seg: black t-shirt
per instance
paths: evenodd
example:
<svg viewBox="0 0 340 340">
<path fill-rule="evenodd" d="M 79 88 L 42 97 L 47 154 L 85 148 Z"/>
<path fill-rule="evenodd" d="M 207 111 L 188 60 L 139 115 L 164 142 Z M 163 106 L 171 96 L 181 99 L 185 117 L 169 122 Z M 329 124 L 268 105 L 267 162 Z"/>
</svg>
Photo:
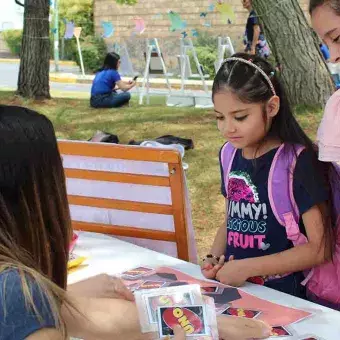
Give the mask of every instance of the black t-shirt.
<svg viewBox="0 0 340 340">
<path fill-rule="evenodd" d="M 246 33 L 247 41 L 250 43 L 252 43 L 254 34 L 254 26 L 256 25 L 260 25 L 261 34 L 263 34 L 261 25 L 260 24 L 259 20 L 254 10 L 251 10 L 248 17 L 246 27 Z"/>
<path fill-rule="evenodd" d="M 237 150 L 229 176 L 229 182 L 227 236 L 226 259 L 233 255 L 235 259 L 241 259 L 259 257 L 278 253 L 290 249 L 294 245 L 288 240 L 286 230 L 277 220 L 271 208 L 268 193 L 268 181 L 271 165 L 277 150 L 277 148 L 254 160 L 250 160 L 243 158 L 241 150 Z M 312 156 L 304 150 L 298 159 L 294 175 L 294 196 L 301 216 L 315 205 L 327 200 L 327 193 L 313 165 Z M 221 164 L 222 185 L 221 189 L 222 193 L 226 198 L 223 169 Z M 301 217 L 300 224 L 300 231 L 305 234 L 305 229 Z M 265 279 L 269 281 L 285 276 L 276 276 Z"/>
</svg>

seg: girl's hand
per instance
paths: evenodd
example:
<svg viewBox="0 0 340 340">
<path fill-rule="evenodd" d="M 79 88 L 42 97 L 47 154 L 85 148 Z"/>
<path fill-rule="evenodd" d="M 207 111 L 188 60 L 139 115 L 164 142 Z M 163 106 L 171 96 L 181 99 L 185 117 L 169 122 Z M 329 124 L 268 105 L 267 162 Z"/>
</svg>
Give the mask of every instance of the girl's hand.
<svg viewBox="0 0 340 340">
<path fill-rule="evenodd" d="M 124 284 L 123 281 L 115 277 L 105 274 L 101 274 L 68 286 L 67 291 L 72 294 L 80 297 L 103 298 L 113 298 L 122 299 L 130 301 L 134 301 L 134 296 L 128 289 Z"/>
<path fill-rule="evenodd" d="M 225 261 L 225 257 L 226 256 L 222 255 L 219 260 L 217 264 L 215 259 L 206 259 L 203 264 L 202 269 L 202 274 L 208 279 L 215 279 L 216 277 L 217 272 L 223 267 Z"/>
<path fill-rule="evenodd" d="M 217 317 L 219 335 L 222 340 L 241 340 L 258 339 L 262 339 L 270 337 L 272 329 L 270 326 L 263 322 L 258 320 L 246 319 L 248 318 L 229 316 L 222 315 Z"/>
<path fill-rule="evenodd" d="M 233 256 L 231 256 L 228 262 L 225 263 L 221 269 L 217 271 L 216 278 L 217 280 L 224 284 L 236 287 L 242 286 L 247 280 L 251 276 L 250 271 L 246 264 L 247 264 L 246 260 L 234 260 Z"/>
</svg>

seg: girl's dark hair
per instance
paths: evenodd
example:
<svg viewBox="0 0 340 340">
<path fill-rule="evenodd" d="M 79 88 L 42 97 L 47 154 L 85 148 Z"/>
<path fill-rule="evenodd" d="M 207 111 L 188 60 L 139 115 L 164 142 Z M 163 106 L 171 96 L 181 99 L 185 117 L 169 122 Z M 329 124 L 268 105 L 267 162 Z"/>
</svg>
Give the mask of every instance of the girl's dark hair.
<svg viewBox="0 0 340 340">
<path fill-rule="evenodd" d="M 267 134 L 266 138 L 277 138 L 288 147 L 294 147 L 294 145 L 302 145 L 311 156 L 313 160 L 313 165 L 318 169 L 317 173 L 323 176 L 324 186 L 329 193 L 330 197 L 330 188 L 328 176 L 331 164 L 318 161 L 318 151 L 317 147 L 306 134 L 300 126 L 295 118 L 287 97 L 286 92 L 278 77 L 277 72 L 269 62 L 260 57 L 243 53 L 238 53 L 233 56 L 249 61 L 261 68 L 266 73 L 274 87 L 276 94 L 280 99 L 280 106 L 279 111 L 273 119 L 271 126 Z M 213 86 L 213 98 L 216 93 L 228 90 L 235 94 L 240 100 L 246 103 L 255 103 L 264 104 L 273 96 L 273 92 L 266 78 L 255 68 L 241 61 L 226 61 L 222 65 L 215 78 Z M 334 218 L 327 212 L 323 212 L 324 223 L 326 227 L 325 236 L 327 244 L 332 244 L 334 240 L 332 226 L 335 226 Z M 302 171 L 297 171 L 296 178 L 301 184 L 308 180 Z M 331 197 L 330 199 L 328 212 L 333 211 L 332 206 Z M 264 122 L 266 117 L 264 110 L 263 115 Z M 314 192 L 309 195 L 315 196 Z"/>
<path fill-rule="evenodd" d="M 318 7 L 326 3 L 334 10 L 336 14 L 340 16 L 340 0 L 310 0 L 309 7 L 309 12 L 311 15 L 313 11 Z"/>
<path fill-rule="evenodd" d="M 97 71 L 100 71 L 110 69 L 117 70 L 118 68 L 118 63 L 120 59 L 120 55 L 114 52 L 109 52 L 111 53 L 107 53 L 106 57 L 105 57 L 103 66 Z"/>
<path fill-rule="evenodd" d="M 267 81 L 261 73 L 253 67 L 242 62 L 238 61 L 227 61 L 222 65 L 215 78 L 213 86 L 213 96 L 218 92 L 228 89 L 234 93 L 242 101 L 248 103 L 265 103 L 274 95 Z M 270 129 L 267 136 L 279 138 L 284 143 L 304 145 L 307 149 L 316 150 L 312 142 L 300 127 L 294 116 L 291 108 L 284 88 L 276 74 L 276 71 L 269 62 L 262 58 L 244 53 L 238 53 L 233 56 L 251 61 L 267 74 L 273 85 L 276 93 L 280 100 L 280 108 L 278 113 L 274 118 Z"/>
</svg>

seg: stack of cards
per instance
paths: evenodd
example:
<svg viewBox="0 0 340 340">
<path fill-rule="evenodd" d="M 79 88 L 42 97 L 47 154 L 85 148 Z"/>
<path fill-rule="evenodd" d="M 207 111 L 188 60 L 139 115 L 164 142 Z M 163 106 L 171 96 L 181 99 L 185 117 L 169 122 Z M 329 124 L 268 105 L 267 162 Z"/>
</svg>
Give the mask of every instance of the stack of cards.
<svg viewBox="0 0 340 340">
<path fill-rule="evenodd" d="M 193 339 L 204 337 L 211 339 L 216 339 L 211 336 L 211 327 L 216 325 L 216 316 L 214 310 L 214 305 L 208 308 L 204 302 L 199 285 L 185 285 L 173 287 L 165 287 L 149 290 L 140 290 L 144 284 L 147 287 L 155 285 L 157 281 L 145 281 L 135 293 L 136 304 L 137 304 L 142 331 L 143 333 L 158 332 L 161 338 L 168 335 L 172 336 L 174 326 L 179 325 L 183 328 L 188 336 L 193 336 Z"/>
<path fill-rule="evenodd" d="M 124 280 L 133 281 L 139 280 L 146 276 L 150 275 L 155 272 L 154 269 L 146 267 L 136 267 L 138 268 L 131 269 L 126 271 L 121 274 L 121 278 Z"/>
<path fill-rule="evenodd" d="M 209 336 L 207 324 L 207 318 L 204 304 L 195 306 L 158 307 L 158 323 L 159 333 L 160 337 L 165 337 L 169 335 L 171 336 L 174 335 L 173 329 L 176 325 L 180 325 L 185 331 L 187 336 Z"/>
</svg>

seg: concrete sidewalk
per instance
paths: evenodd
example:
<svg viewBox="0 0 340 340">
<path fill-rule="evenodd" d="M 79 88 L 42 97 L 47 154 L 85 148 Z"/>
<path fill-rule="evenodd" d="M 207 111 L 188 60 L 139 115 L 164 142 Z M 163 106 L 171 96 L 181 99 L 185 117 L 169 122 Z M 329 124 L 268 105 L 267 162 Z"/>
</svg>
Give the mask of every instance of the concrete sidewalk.
<svg viewBox="0 0 340 340">
<path fill-rule="evenodd" d="M 50 73 L 50 81 L 52 82 L 80 84 L 91 84 L 94 78 L 94 75 L 84 75 L 86 76 L 72 74 L 68 73 Z M 164 89 L 167 88 L 167 83 L 165 78 L 150 78 L 150 88 L 160 88 Z M 203 83 L 199 80 L 187 80 L 185 88 L 189 90 L 203 90 Z M 170 84 L 173 89 L 181 89 L 181 79 L 175 79 L 171 78 L 173 79 L 169 79 Z M 213 82 L 212 80 L 206 81 L 209 90 L 211 90 Z M 140 87 L 143 82 L 143 78 L 138 78 L 137 82 Z M 125 81 L 129 81 L 133 77 L 121 77 Z"/>
<path fill-rule="evenodd" d="M 61 72 L 55 72 L 54 66 L 54 62 L 52 59 L 50 62 L 50 81 L 58 83 L 79 84 L 91 84 L 94 78 L 94 75 L 88 75 L 82 76 L 79 67 L 75 62 L 71 61 L 60 61 L 59 64 Z M 150 87 L 156 89 L 166 89 L 167 87 L 166 78 L 150 78 Z M 187 80 L 185 89 L 190 90 L 203 90 L 203 85 L 201 80 Z M 176 90 L 181 88 L 181 78 L 170 78 L 169 81 L 172 89 Z M 0 58 L 0 63 L 6 63 L 19 64 L 20 60 L 15 58 L 11 59 L 4 58 Z M 211 91 L 213 80 L 206 80 L 206 84 Z M 138 85 L 141 86 L 143 81 L 142 74 L 138 79 Z M 123 77 L 122 79 L 126 81 L 130 81 L 132 77 Z"/>
</svg>

